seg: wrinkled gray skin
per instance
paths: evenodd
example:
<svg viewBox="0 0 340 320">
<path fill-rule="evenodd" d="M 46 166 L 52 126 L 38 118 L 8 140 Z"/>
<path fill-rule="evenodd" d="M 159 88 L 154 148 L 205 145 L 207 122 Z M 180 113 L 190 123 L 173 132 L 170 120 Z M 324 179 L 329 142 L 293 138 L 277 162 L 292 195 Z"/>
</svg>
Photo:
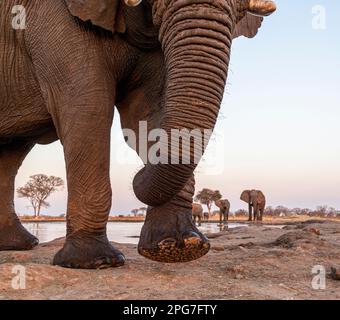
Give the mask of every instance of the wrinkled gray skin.
<svg viewBox="0 0 340 320">
<path fill-rule="evenodd" d="M 117 0 L 1 0 L 0 5 L 0 250 L 24 250 L 33 248 L 38 241 L 21 226 L 14 209 L 14 179 L 22 162 L 34 145 L 51 143 L 58 140 L 62 143 L 66 162 L 68 194 L 66 243 L 54 258 L 54 264 L 75 268 L 99 268 L 123 265 L 125 256 L 109 243 L 106 234 L 106 225 L 111 206 L 111 191 L 109 170 L 110 158 L 110 134 L 115 104 L 119 112 L 123 128 L 133 129 L 137 133 L 140 119 L 148 121 L 148 131 L 158 126 L 168 132 L 172 129 L 214 129 L 226 81 L 232 39 L 240 35 L 254 37 L 263 19 L 249 14 L 249 0 L 144 0 L 140 6 L 132 8 Z M 207 253 L 209 249 L 208 241 L 193 224 L 191 215 L 194 186 L 193 171 L 197 164 L 192 162 L 187 165 L 148 165 L 134 177 L 134 190 L 137 197 L 149 206 L 138 249 L 141 254 L 156 261 L 168 262 L 191 261 Z M 24 5 L 27 15 L 27 26 L 25 30 L 15 30 L 11 27 L 13 5 Z"/>
<path fill-rule="evenodd" d="M 226 199 L 220 199 L 222 200 L 217 200 L 216 199 L 215 204 L 219 209 L 219 216 L 220 224 L 227 222 L 229 219 L 230 206 L 230 202 Z"/>
<path fill-rule="evenodd" d="M 201 226 L 201 223 L 204 218 L 203 212 L 203 208 L 201 204 L 197 203 L 193 203 L 192 208 L 192 215 L 194 223 L 196 223 L 197 220 L 199 226 Z"/>
<path fill-rule="evenodd" d="M 247 203 L 248 203 L 249 217 L 248 221 L 262 221 L 263 217 L 264 209 L 265 209 L 266 201 L 264 194 L 259 190 L 246 190 L 242 192 L 240 199 Z"/>
</svg>

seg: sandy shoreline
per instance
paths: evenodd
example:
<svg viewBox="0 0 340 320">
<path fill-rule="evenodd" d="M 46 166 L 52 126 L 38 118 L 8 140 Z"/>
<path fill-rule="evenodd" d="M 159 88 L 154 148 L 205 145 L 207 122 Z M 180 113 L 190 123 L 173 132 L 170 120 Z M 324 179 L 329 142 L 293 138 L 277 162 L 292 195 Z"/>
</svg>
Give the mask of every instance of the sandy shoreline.
<svg viewBox="0 0 340 320">
<path fill-rule="evenodd" d="M 327 218 L 304 216 L 299 216 L 295 217 L 265 217 L 261 224 L 274 225 L 287 225 L 310 220 L 317 221 L 329 221 L 340 222 L 340 218 Z M 42 217 L 38 218 L 30 217 L 20 217 L 21 222 L 25 223 L 50 222 L 48 223 L 57 222 L 66 222 L 65 218 L 52 217 Z M 108 222 L 144 222 L 145 218 L 143 217 L 122 217 L 110 216 Z M 235 223 L 256 224 L 256 222 L 250 222 L 245 218 L 237 218 L 231 217 L 228 222 Z M 202 224 L 209 223 L 219 223 L 219 219 L 214 217 L 208 220 L 210 221 L 203 221 Z"/>
<path fill-rule="evenodd" d="M 50 223 L 57 222 L 66 222 L 66 220 L 65 218 L 43 217 L 39 218 L 29 217 L 20 217 L 20 221 L 23 223 L 35 223 L 46 222 Z M 119 217 L 110 217 L 108 221 L 109 222 L 144 222 L 145 218 L 143 217 L 123 217 L 125 218 Z"/>
<path fill-rule="evenodd" d="M 205 257 L 189 263 L 181 264 L 162 264 L 148 260 L 138 254 L 134 244 L 114 244 L 126 255 L 127 261 L 125 266 L 116 269 L 94 270 L 75 270 L 52 266 L 51 261 L 54 255 L 63 245 L 64 239 L 55 240 L 51 242 L 42 244 L 33 250 L 24 252 L 0 252 L 0 299 L 150 299 L 313 299 L 340 299 L 339 281 L 333 280 L 329 275 L 332 266 L 340 266 L 340 223 L 326 220 L 315 221 L 293 222 L 284 228 L 269 228 L 259 224 L 253 224 L 246 228 L 230 229 L 211 236 L 211 250 Z M 26 267 L 26 290 L 14 290 L 11 286 L 13 277 L 12 270 L 17 264 Z M 323 266 L 326 273 L 326 288 L 321 290 L 312 289 L 313 271 L 315 265 Z"/>
</svg>

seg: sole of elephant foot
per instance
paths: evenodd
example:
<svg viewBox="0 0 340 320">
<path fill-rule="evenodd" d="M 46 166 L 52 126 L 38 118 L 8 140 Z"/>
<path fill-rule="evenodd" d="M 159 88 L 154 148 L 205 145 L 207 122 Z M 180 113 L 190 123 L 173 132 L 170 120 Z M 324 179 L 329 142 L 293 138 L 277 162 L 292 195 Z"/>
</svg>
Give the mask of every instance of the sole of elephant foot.
<svg viewBox="0 0 340 320">
<path fill-rule="evenodd" d="M 30 250 L 39 244 L 39 240 L 31 234 L 22 226 L 20 222 L 16 222 L 12 224 L 4 226 L 0 228 L 0 251 L 10 251 L 8 250 L 15 251 Z"/>
<path fill-rule="evenodd" d="M 149 210 L 143 227 L 141 233 L 138 249 L 139 254 L 151 260 L 166 263 L 172 263 L 187 262 L 198 259 L 208 253 L 210 246 L 208 239 L 197 229 L 191 218 L 191 211 L 184 209 L 178 209 L 178 207 L 169 205 L 153 208 Z"/>
<path fill-rule="evenodd" d="M 151 260 L 159 262 L 168 263 L 172 263 L 187 262 L 192 261 L 198 259 L 207 254 L 210 249 L 210 245 L 207 239 L 203 239 L 196 233 L 193 232 L 185 237 L 184 237 L 182 241 L 179 241 L 173 238 L 168 238 L 163 240 L 158 243 L 156 247 L 150 249 L 146 249 L 141 246 L 138 247 L 138 252 L 143 256 Z"/>
<path fill-rule="evenodd" d="M 55 256 L 52 264 L 67 268 L 82 269 L 102 269 L 114 267 L 122 267 L 125 263 L 125 257 L 122 252 L 121 252 L 113 246 L 107 241 L 83 239 L 80 238 L 76 240 L 66 240 L 64 246 Z"/>
</svg>

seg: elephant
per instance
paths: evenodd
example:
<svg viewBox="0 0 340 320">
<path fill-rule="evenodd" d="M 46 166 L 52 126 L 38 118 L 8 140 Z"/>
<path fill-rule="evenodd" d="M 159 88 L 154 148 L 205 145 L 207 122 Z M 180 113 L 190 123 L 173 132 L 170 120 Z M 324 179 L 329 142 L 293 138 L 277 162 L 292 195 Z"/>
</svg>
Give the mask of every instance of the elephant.
<svg viewBox="0 0 340 320">
<path fill-rule="evenodd" d="M 242 192 L 240 199 L 245 202 L 248 203 L 249 213 L 249 221 L 262 221 L 263 217 L 263 215 L 266 203 L 266 199 L 262 191 L 258 190 L 246 190 Z M 252 209 L 254 209 L 254 214 L 253 216 Z"/>
<path fill-rule="evenodd" d="M 226 199 L 215 200 L 215 204 L 219 209 L 220 224 L 222 224 L 228 221 L 229 219 L 230 206 L 230 202 Z"/>
<path fill-rule="evenodd" d="M 232 39 L 241 36 L 252 38 L 256 35 L 264 18 L 277 10 L 274 2 L 261 0 L 53 0 L 2 0 L 0 5 L 0 250 L 28 250 L 37 245 L 38 240 L 21 225 L 14 208 L 14 181 L 23 160 L 36 144 L 49 144 L 59 140 L 62 144 L 66 168 L 68 196 L 67 203 L 67 227 L 65 244 L 55 255 L 52 263 L 62 267 L 91 269 L 122 266 L 125 262 L 125 255 L 112 245 L 107 238 L 106 227 L 111 208 L 112 195 L 110 176 L 110 133 L 115 110 L 119 111 L 122 128 L 134 132 L 139 144 L 128 143 L 142 159 L 144 165 L 134 178 L 133 189 L 137 198 L 148 206 L 146 219 L 141 232 L 138 251 L 142 256 L 158 262 L 185 262 L 200 258 L 211 249 L 208 240 L 192 222 L 192 205 L 195 186 L 194 171 L 205 150 L 205 146 L 197 151 L 193 142 L 182 142 L 174 152 L 169 146 L 176 140 L 172 137 L 168 142 L 142 139 L 141 123 L 147 123 L 146 133 L 151 135 L 156 128 L 167 134 L 185 129 L 198 135 L 214 129 L 226 84 Z M 144 155 L 160 144 L 169 152 L 161 162 Z M 177 162 L 171 157 L 188 147 L 189 157 L 180 156 Z"/>
<path fill-rule="evenodd" d="M 205 221 L 209 221 L 210 215 L 209 217 L 209 212 L 204 212 L 203 215 Z"/>
<path fill-rule="evenodd" d="M 201 223 L 204 217 L 203 212 L 203 208 L 201 204 L 197 203 L 193 203 L 192 206 L 192 213 L 193 221 L 196 225 L 196 220 L 198 220 L 198 225 L 201 226 Z"/>
</svg>

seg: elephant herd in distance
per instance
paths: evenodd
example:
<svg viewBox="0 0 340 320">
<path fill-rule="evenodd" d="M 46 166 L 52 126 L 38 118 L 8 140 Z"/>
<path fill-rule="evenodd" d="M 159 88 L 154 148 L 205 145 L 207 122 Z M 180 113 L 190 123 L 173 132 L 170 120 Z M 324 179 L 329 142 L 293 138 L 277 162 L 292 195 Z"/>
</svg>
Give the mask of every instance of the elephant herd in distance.
<svg viewBox="0 0 340 320">
<path fill-rule="evenodd" d="M 263 221 L 263 215 L 266 203 L 266 199 L 262 191 L 252 189 L 254 190 L 244 190 L 241 195 L 240 199 L 248 204 L 248 212 L 249 216 L 248 221 Z M 229 200 L 225 199 L 214 200 L 215 205 L 219 208 L 219 220 L 220 224 L 228 222 L 229 218 L 230 208 L 230 204 Z M 205 221 L 209 220 L 209 214 L 204 212 L 202 204 L 198 203 L 193 203 L 192 211 L 192 215 L 194 223 L 198 222 L 199 226 L 204 219 Z"/>
</svg>

